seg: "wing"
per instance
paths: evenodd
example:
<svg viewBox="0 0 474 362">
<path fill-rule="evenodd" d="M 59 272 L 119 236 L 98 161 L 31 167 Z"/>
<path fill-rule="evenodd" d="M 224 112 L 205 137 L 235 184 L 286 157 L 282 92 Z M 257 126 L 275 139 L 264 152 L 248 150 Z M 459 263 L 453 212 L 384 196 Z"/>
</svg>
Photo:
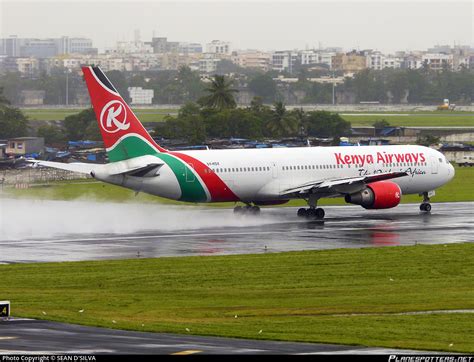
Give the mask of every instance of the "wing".
<svg viewBox="0 0 474 362">
<path fill-rule="evenodd" d="M 364 189 L 365 185 L 372 182 L 387 180 L 407 176 L 407 172 L 395 172 L 391 173 L 379 173 L 377 174 L 364 176 L 347 178 L 337 178 L 306 183 L 295 187 L 280 191 L 280 196 L 302 196 L 305 194 L 320 194 L 327 197 L 354 193 Z"/>
</svg>

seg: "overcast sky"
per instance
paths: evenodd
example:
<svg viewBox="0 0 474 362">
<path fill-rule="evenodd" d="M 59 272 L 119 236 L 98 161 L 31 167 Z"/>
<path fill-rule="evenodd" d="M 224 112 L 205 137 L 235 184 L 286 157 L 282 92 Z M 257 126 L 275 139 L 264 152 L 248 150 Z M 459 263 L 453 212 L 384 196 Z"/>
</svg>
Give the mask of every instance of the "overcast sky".
<svg viewBox="0 0 474 362">
<path fill-rule="evenodd" d="M 88 0 L 36 1 L 12 1 L 0 0 L 0 37 L 16 34 L 20 37 L 58 37 L 62 35 L 90 37 L 100 50 L 113 46 L 117 40 L 133 40 L 135 29 L 140 29 L 141 39 L 148 42 L 153 34 L 166 37 L 171 41 L 186 41 L 204 44 L 214 39 L 231 41 L 233 48 L 270 50 L 338 46 L 347 49 L 377 49 L 387 52 L 398 50 L 423 50 L 436 44 L 463 44 L 473 46 L 473 23 L 474 13 L 472 1 L 387 1 L 324 1 L 320 0 L 306 1 L 256 1 L 242 0 L 238 2 L 222 0 L 213 2 L 193 1 L 126 1 L 112 0 L 92 1 Z"/>
</svg>

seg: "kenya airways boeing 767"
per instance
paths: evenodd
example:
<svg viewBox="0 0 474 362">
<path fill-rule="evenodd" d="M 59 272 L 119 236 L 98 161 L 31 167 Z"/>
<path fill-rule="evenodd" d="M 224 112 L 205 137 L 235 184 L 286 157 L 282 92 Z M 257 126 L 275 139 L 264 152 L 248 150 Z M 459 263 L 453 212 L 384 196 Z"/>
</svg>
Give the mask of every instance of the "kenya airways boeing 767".
<svg viewBox="0 0 474 362">
<path fill-rule="evenodd" d="M 98 180 L 142 192 L 170 199 L 191 202 L 243 202 L 245 207 L 236 206 L 234 211 L 241 213 L 258 213 L 260 205 L 282 204 L 291 199 L 305 199 L 310 207 L 298 209 L 298 216 L 320 219 L 324 218 L 324 210 L 317 207 L 318 200 L 325 197 L 344 197 L 347 203 L 356 204 L 368 209 L 382 209 L 396 207 L 404 194 L 419 194 L 424 197 L 419 209 L 427 212 L 431 211 L 430 199 L 436 189 L 450 181 L 454 176 L 454 169 L 445 156 L 433 149 L 415 145 L 393 146 L 323 147 L 182 151 L 169 151 L 158 145 L 145 129 L 100 68 L 87 66 L 82 68 L 109 160 L 108 164 L 73 163 L 69 164 L 44 161 L 34 161 L 40 165 L 89 174 Z"/>
</svg>

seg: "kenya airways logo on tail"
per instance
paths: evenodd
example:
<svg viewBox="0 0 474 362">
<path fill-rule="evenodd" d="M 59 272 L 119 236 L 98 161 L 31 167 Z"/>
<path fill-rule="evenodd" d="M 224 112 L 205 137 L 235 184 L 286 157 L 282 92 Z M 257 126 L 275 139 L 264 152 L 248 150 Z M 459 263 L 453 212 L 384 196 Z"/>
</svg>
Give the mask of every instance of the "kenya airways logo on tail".
<svg viewBox="0 0 474 362">
<path fill-rule="evenodd" d="M 102 110 L 100 116 L 100 124 L 103 130 L 109 133 L 115 133 L 121 130 L 123 131 L 127 130 L 130 126 L 130 122 L 127 121 L 127 113 L 125 105 L 121 101 L 117 100 L 112 100 L 105 105 Z"/>
</svg>

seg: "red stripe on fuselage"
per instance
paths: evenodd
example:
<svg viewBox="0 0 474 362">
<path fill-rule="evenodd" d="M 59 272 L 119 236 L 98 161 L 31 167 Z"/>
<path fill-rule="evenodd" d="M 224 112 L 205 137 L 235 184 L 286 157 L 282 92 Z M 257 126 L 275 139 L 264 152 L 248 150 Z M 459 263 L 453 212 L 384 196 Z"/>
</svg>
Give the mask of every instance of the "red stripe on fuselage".
<svg viewBox="0 0 474 362">
<path fill-rule="evenodd" d="M 176 157 L 177 157 L 189 165 L 191 165 L 203 181 L 208 189 L 210 193 L 211 197 L 211 201 L 217 202 L 232 201 L 239 201 L 239 199 L 233 192 L 219 177 L 215 172 L 206 165 L 200 161 L 190 156 L 181 153 L 173 152 L 168 153 Z"/>
</svg>

